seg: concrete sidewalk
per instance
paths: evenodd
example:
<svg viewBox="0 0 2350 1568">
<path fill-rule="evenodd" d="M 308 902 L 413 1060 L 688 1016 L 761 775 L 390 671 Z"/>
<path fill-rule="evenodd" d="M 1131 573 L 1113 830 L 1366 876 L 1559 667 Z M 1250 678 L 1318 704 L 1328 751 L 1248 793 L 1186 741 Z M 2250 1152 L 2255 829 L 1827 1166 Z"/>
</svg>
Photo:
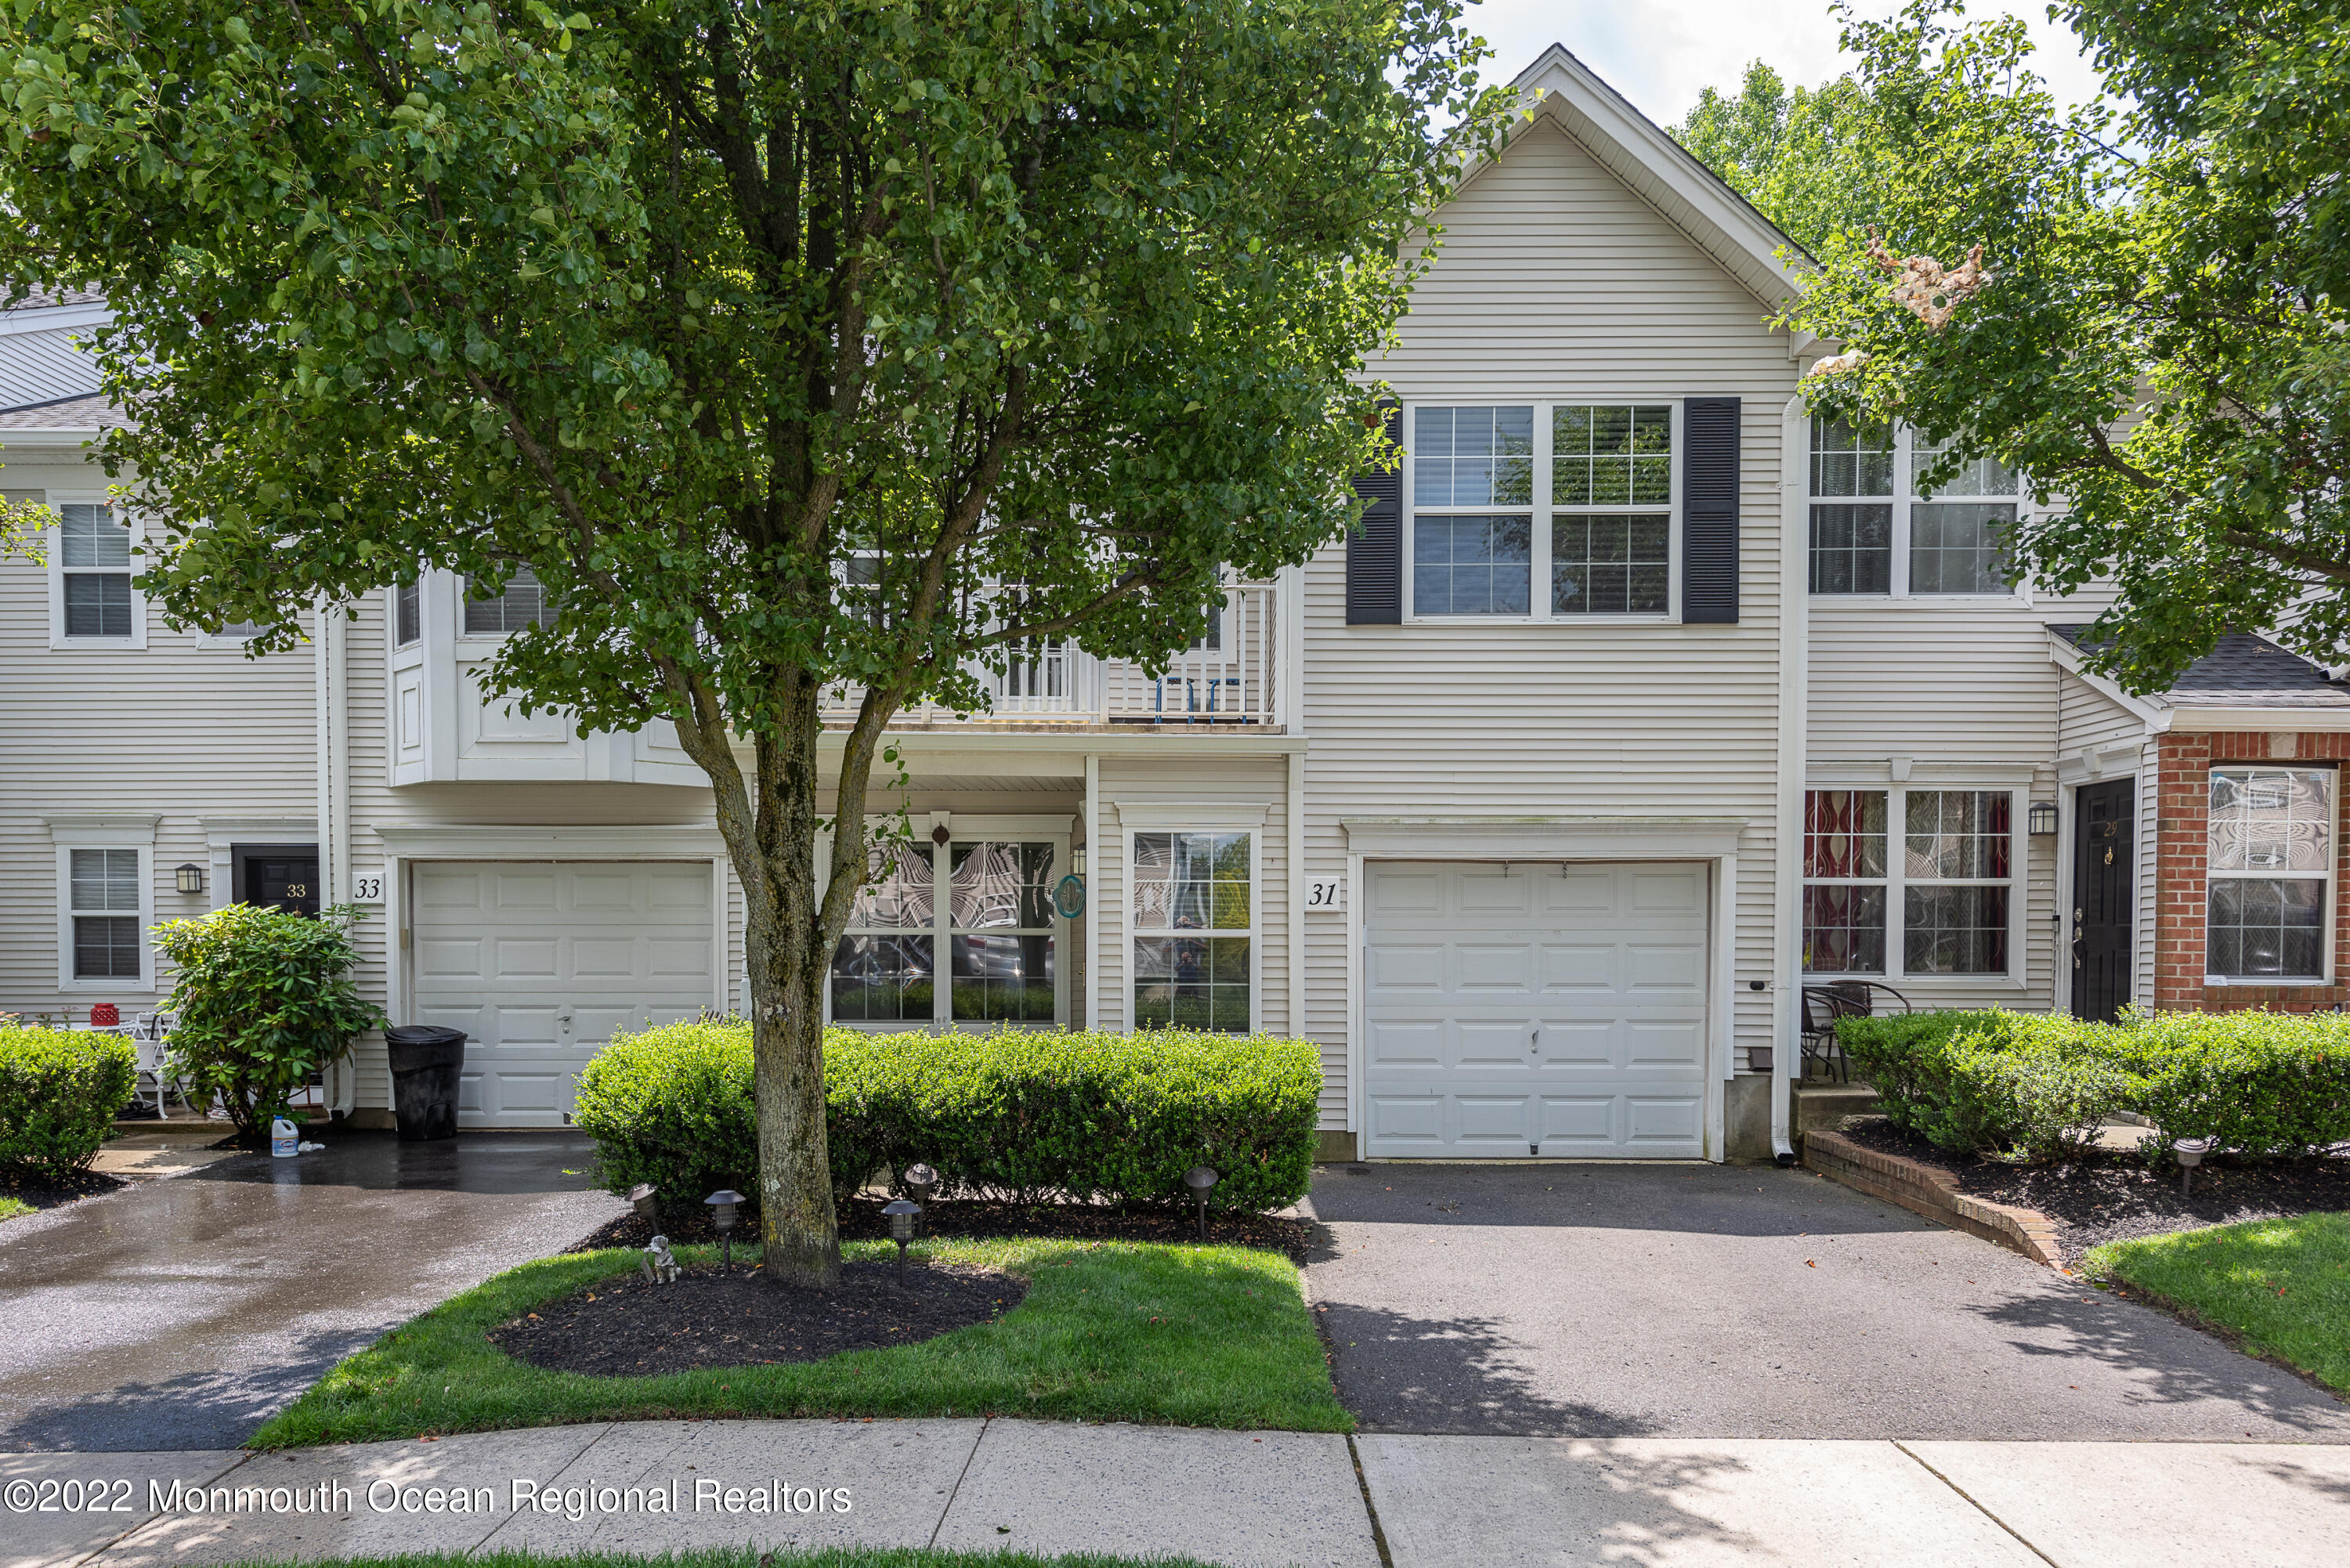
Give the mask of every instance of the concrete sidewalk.
<svg viewBox="0 0 2350 1568">
<path fill-rule="evenodd" d="M 232 1451 L 0 1456 L 0 1568 L 121 1568 L 471 1549 L 666 1552 L 698 1546 L 852 1545 L 1186 1555 L 1238 1568 L 1408 1568 L 1728 1567 L 1826 1568 L 2311 1568 L 2350 1562 L 2350 1449 L 2333 1445 L 1528 1438 L 1395 1435 L 1340 1436 L 1009 1421 L 909 1419 L 864 1421 L 674 1421 L 569 1427 L 265 1454 Z"/>
</svg>

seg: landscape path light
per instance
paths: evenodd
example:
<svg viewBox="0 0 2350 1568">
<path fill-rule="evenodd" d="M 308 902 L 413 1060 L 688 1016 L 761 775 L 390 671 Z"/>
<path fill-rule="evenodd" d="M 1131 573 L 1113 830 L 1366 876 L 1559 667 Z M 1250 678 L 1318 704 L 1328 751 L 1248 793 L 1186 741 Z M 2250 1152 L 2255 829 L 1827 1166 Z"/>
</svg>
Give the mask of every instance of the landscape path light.
<svg viewBox="0 0 2350 1568">
<path fill-rule="evenodd" d="M 2191 1178 L 2193 1170 L 2207 1153 L 2210 1152 L 2216 1140 L 2209 1137 L 2188 1137 L 2174 1140 L 2174 1155 L 2181 1169 L 2182 1196 L 2191 1193 Z"/>
<path fill-rule="evenodd" d="M 900 1181 L 910 1195 L 911 1200 L 918 1204 L 927 1203 L 940 1181 L 936 1171 L 925 1163 L 917 1163 L 906 1168 L 901 1174 Z"/>
<path fill-rule="evenodd" d="M 636 1215 L 650 1223 L 657 1221 L 657 1188 L 650 1183 L 639 1183 L 633 1187 L 626 1197 Z"/>
<path fill-rule="evenodd" d="M 1190 1189 L 1198 1207 L 1198 1223 L 1200 1239 L 1203 1242 L 1207 1240 L 1206 1219 L 1206 1209 L 1210 1192 L 1218 1183 L 1220 1175 L 1212 1168 L 1203 1165 L 1190 1169 L 1184 1177 L 1185 1185 Z"/>
<path fill-rule="evenodd" d="M 730 1189 L 723 1189 L 712 1193 L 704 1202 L 712 1207 L 713 1223 L 721 1237 L 723 1272 L 731 1272 L 731 1232 L 738 1221 L 740 1204 L 744 1201 L 743 1195 Z"/>
<path fill-rule="evenodd" d="M 889 1219 L 890 1233 L 898 1247 L 898 1283 L 902 1288 L 905 1283 L 905 1262 L 907 1247 L 914 1233 L 915 1222 L 921 1211 L 920 1205 L 899 1198 L 885 1205 L 881 1212 Z"/>
</svg>

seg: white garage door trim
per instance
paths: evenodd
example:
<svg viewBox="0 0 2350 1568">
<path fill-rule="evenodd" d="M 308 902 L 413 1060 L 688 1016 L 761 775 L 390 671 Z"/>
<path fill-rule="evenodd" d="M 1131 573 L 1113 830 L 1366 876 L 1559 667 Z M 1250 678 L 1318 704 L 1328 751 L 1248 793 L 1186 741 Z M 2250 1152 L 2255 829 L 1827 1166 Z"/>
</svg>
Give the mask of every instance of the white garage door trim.
<svg viewBox="0 0 2350 1568">
<path fill-rule="evenodd" d="M 1736 845 L 1747 819 L 1723 816 L 1627 817 L 1594 818 L 1360 818 L 1341 821 L 1348 840 L 1347 915 L 1348 1106 L 1350 1127 L 1360 1140 L 1368 1126 L 1365 977 L 1365 894 L 1368 863 L 1393 860 L 1476 861 L 1551 866 L 1583 861 L 1684 861 L 1708 867 L 1710 889 L 1707 937 L 1710 964 L 1703 1158 L 1718 1162 L 1723 1158 L 1726 1082 L 1734 1071 L 1736 915 L 1739 890 Z"/>
</svg>

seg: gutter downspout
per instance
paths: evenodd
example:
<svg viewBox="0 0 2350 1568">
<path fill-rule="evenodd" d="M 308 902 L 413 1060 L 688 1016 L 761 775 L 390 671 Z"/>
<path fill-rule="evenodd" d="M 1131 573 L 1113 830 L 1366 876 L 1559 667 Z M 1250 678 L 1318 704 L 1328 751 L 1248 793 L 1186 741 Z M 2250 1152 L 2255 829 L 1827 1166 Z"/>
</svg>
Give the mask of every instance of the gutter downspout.
<svg viewBox="0 0 2350 1568">
<path fill-rule="evenodd" d="M 350 883 L 352 819 L 350 788 L 351 775 L 348 670 L 349 632 L 347 618 L 330 609 L 326 617 L 325 636 L 328 674 L 327 737 L 331 816 L 322 819 L 322 882 L 329 897 L 338 900 L 353 891 Z M 332 1096 L 332 1111 L 347 1116 L 355 1106 L 357 1072 L 355 1062 L 347 1058 L 338 1069 L 338 1092 Z"/>
<path fill-rule="evenodd" d="M 1801 857 L 1808 710 L 1808 554 L 1795 545 L 1804 535 L 1794 521 L 1806 515 L 1808 421 L 1804 398 L 1798 393 L 1785 405 L 1782 421 L 1781 611 L 1778 836 L 1774 883 L 1774 969 L 1778 977 L 1773 1034 L 1771 1133 L 1774 1161 L 1783 1167 L 1796 1163 L 1792 1137 L 1793 1070 L 1801 1054 Z"/>
</svg>

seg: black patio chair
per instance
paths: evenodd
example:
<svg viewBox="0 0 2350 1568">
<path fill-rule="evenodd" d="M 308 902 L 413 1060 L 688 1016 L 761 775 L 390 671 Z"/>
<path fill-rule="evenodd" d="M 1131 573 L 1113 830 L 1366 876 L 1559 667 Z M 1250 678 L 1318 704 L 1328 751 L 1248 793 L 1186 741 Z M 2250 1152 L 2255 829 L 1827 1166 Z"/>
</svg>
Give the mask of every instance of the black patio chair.
<svg viewBox="0 0 2350 1568">
<path fill-rule="evenodd" d="M 1816 1060 L 1837 1083 L 1849 1083 L 1849 1066 L 1835 1032 L 1836 1022 L 1845 1017 L 1864 1017 L 1892 1013 L 1894 1007 L 1880 1007 L 1877 998 L 1881 992 L 1904 1015 L 1914 1012 L 1914 1007 L 1898 990 L 1880 981 L 1846 979 L 1803 988 L 1802 1076 L 1808 1080 L 1812 1063 Z"/>
</svg>

